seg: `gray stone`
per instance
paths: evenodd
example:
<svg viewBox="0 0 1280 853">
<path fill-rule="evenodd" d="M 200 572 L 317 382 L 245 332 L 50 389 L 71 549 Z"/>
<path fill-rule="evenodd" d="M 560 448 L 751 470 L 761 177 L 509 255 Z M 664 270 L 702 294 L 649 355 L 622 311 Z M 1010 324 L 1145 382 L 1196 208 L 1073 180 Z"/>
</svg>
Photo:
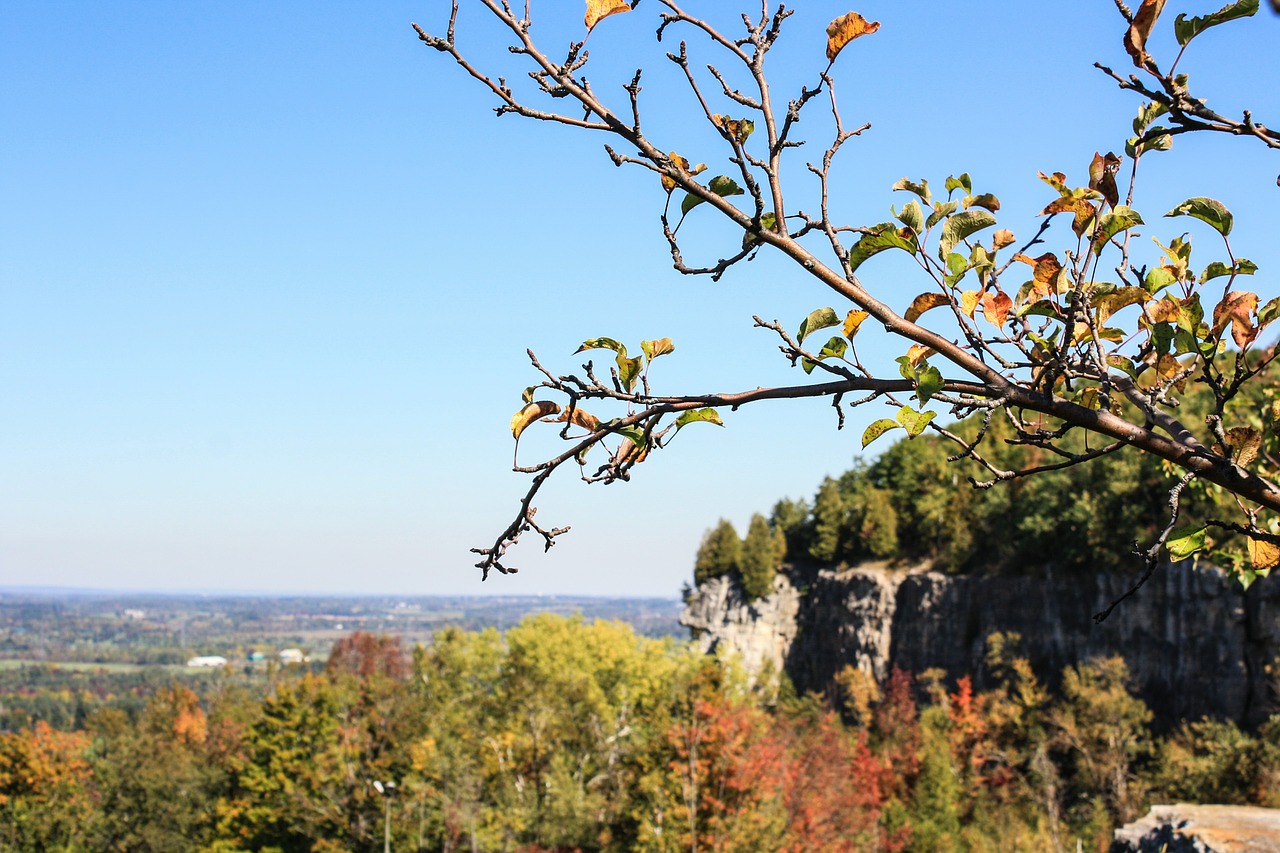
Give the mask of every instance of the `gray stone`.
<svg viewBox="0 0 1280 853">
<path fill-rule="evenodd" d="M 1101 575 L 1088 578 L 951 576 L 927 570 L 893 570 L 874 563 L 843 570 L 783 567 L 769 596 L 747 603 L 736 580 L 722 576 L 698 587 L 681 617 L 705 650 L 726 649 L 740 653 L 748 669 L 757 673 L 766 661 L 786 671 L 800 691 L 828 692 L 841 668 L 851 664 L 882 680 L 894 666 L 913 673 L 940 667 L 953 678 L 969 673 L 980 690 L 993 682 L 984 662 L 987 636 L 996 631 L 1021 633 L 1023 651 L 1042 678 L 1054 685 L 1064 666 L 1097 657 L 1121 655 L 1129 666 L 1134 690 L 1164 720 L 1216 717 L 1251 725 L 1264 720 L 1271 707 L 1269 666 L 1280 656 L 1280 589 L 1261 581 L 1246 594 L 1234 580 L 1211 568 L 1194 568 L 1189 561 L 1161 567 L 1149 582 L 1099 626 L 1091 618 L 1131 586 L 1131 576 Z"/>
</svg>

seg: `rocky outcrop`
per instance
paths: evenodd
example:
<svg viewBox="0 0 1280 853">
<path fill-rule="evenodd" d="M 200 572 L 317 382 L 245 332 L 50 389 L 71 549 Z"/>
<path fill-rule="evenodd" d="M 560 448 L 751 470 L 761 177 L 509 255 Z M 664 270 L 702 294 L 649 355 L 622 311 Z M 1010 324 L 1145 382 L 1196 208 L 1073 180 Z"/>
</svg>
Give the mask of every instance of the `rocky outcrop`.
<svg viewBox="0 0 1280 853">
<path fill-rule="evenodd" d="M 1134 578 L 1102 574 L 1091 578 L 950 576 L 930 571 L 894 571 L 873 564 L 840 571 L 790 567 L 779 574 L 770 596 L 748 603 L 735 579 L 722 576 L 698 587 L 681 617 L 705 650 L 726 649 L 740 653 L 749 669 L 757 672 L 767 661 L 786 671 L 799 690 L 827 692 L 839 670 L 850 664 L 883 679 L 894 666 L 915 674 L 937 666 L 953 677 L 970 673 L 980 688 L 992 684 L 984 660 L 988 636 L 997 631 L 1021 633 L 1023 651 L 1041 677 L 1053 684 L 1064 666 L 1096 657 L 1120 655 L 1127 661 L 1136 691 L 1164 720 L 1213 716 L 1253 725 L 1265 718 L 1272 705 L 1269 670 L 1280 654 L 1280 590 L 1265 582 L 1247 592 L 1217 570 L 1195 568 L 1187 562 L 1162 567 L 1146 585 L 1099 626 L 1091 618 L 1126 591 Z"/>
<path fill-rule="evenodd" d="M 1280 810 L 1243 806 L 1201 805 L 1154 805 L 1146 816 L 1115 831 L 1110 853 L 1280 853 Z"/>
</svg>

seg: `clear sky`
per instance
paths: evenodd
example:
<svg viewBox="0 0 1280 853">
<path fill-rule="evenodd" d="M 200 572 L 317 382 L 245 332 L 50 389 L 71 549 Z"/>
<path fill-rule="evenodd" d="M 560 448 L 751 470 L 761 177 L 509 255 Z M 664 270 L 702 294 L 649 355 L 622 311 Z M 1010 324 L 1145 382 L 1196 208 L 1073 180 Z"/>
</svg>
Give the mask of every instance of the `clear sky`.
<svg viewBox="0 0 1280 853">
<path fill-rule="evenodd" d="M 801 381 L 751 314 L 795 326 L 809 310 L 833 303 L 819 287 L 764 257 L 715 283 L 674 274 L 656 221 L 664 197 L 652 176 L 611 166 L 597 136 L 492 115 L 493 98 L 414 36 L 409 21 L 442 33 L 448 8 L 437 2 L 6 3 L 0 12 L 0 584 L 186 589 L 441 593 L 677 595 L 703 531 L 724 515 L 740 526 L 782 496 L 805 497 L 855 461 L 862 425 L 887 411 L 867 406 L 839 433 L 825 404 L 763 404 L 726 415 L 727 429 L 693 427 L 623 484 L 588 487 L 567 476 L 544 491 L 540 521 L 575 526 L 547 558 L 532 541 L 512 555 L 522 574 L 480 582 L 469 547 L 489 544 L 514 513 L 525 480 L 512 472 L 508 421 L 535 375 L 523 354 L 531 346 L 551 370 L 577 371 L 584 337 L 674 338 L 678 350 L 653 367 L 655 391 L 722 391 Z M 848 147 L 834 187 L 839 214 L 857 225 L 887 220 L 893 181 L 970 171 L 978 188 L 1001 196 L 1003 224 L 1025 234 L 1052 193 L 1034 175 L 1060 169 L 1082 184 L 1093 151 L 1121 150 L 1138 102 L 1091 67 L 1095 59 L 1125 69 L 1121 22 L 1110 0 L 943 4 L 867 1 L 858 10 L 884 27 L 847 48 L 834 67 L 844 122 L 874 127 Z M 1213 255 L 1199 223 L 1158 217 L 1187 196 L 1214 195 L 1236 212 L 1235 252 L 1259 263 L 1258 292 L 1275 296 L 1280 156 L 1244 139 L 1180 139 L 1171 153 L 1143 161 L 1144 235 L 1169 237 L 1190 229 Z M 659 6 L 650 2 L 596 27 L 587 71 L 598 91 L 625 107 L 621 86 L 643 65 L 645 127 L 657 144 L 717 168 L 725 153 L 690 117 L 691 102 L 652 36 Z M 1252 107 L 1258 119 L 1280 127 L 1280 19 L 1266 12 L 1197 39 L 1181 67 L 1224 113 Z M 817 80 L 827 23 L 848 6 L 805 1 L 786 27 L 773 65 L 781 98 Z M 525 81 L 477 9 L 463 8 L 457 38 L 478 65 Z M 535 35 L 558 49 L 583 33 L 580 4 L 534 2 Z M 711 221 L 690 219 L 688 259 L 710 261 L 732 251 L 737 238 Z M 924 286 L 902 265 L 872 261 L 863 280 L 904 304 Z M 1169 45 L 1173 12 L 1208 13 L 1222 2 L 1170 4 L 1152 42 Z M 830 138 L 818 103 L 802 123 L 813 159 Z M 793 207 L 815 207 L 802 158 L 792 163 Z M 695 59 L 718 62 L 704 39 L 689 39 Z"/>
</svg>

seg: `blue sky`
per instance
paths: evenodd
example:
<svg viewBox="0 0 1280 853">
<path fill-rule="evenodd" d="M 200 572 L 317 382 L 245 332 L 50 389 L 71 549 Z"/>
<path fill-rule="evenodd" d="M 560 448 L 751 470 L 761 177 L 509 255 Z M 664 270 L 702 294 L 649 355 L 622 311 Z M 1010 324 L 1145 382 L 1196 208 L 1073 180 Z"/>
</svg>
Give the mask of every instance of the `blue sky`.
<svg viewBox="0 0 1280 853">
<path fill-rule="evenodd" d="M 525 481 L 510 471 L 509 418 L 534 375 L 523 356 L 528 346 L 554 371 L 578 370 L 573 351 L 585 337 L 674 338 L 678 350 L 652 368 L 656 391 L 701 393 L 801 381 L 749 318 L 755 313 L 794 327 L 809 310 L 833 303 L 819 288 L 765 257 L 715 283 L 674 274 L 657 223 L 663 195 L 650 175 L 610 165 L 599 137 L 491 114 L 493 99 L 415 37 L 408 22 L 441 32 L 448 12 L 440 3 L 153 4 L 4 4 L 0 17 L 0 582 L 126 588 L 440 593 L 676 595 L 702 532 L 723 515 L 740 525 L 782 496 L 803 497 L 854 462 L 861 426 L 885 410 L 865 408 L 840 433 L 823 403 L 767 404 L 726 415 L 727 429 L 692 428 L 622 485 L 588 487 L 567 477 L 544 490 L 540 520 L 575 527 L 546 558 L 532 542 L 513 554 L 523 573 L 480 584 L 468 547 L 489 544 L 513 513 Z M 847 48 L 834 69 L 845 124 L 874 123 L 871 131 L 849 145 L 833 185 L 838 213 L 858 225 L 886 220 L 894 180 L 965 172 L 1003 200 L 1002 223 L 1023 234 L 1049 197 L 1035 170 L 1062 170 L 1081 181 L 1094 150 L 1120 150 L 1138 103 L 1090 66 L 1095 59 L 1124 69 L 1120 19 L 1109 1 L 973 4 L 953 7 L 868 1 L 858 10 L 884 27 Z M 1208 234 L 1158 215 L 1190 195 L 1215 195 L 1236 213 L 1235 251 L 1259 263 L 1258 292 L 1275 296 L 1278 156 L 1247 140 L 1182 138 L 1169 154 L 1144 160 L 1138 207 L 1161 238 L 1191 230 L 1209 251 Z M 615 104 L 635 67 L 645 66 L 645 129 L 659 146 L 716 166 L 725 154 L 689 117 L 690 100 L 653 37 L 656 3 L 597 26 L 587 73 Z M 1280 126 L 1280 19 L 1265 13 L 1198 38 L 1180 67 L 1224 113 L 1251 106 L 1257 118 Z M 825 25 L 848 6 L 802 3 L 773 58 L 776 88 L 786 98 L 821 70 Z M 478 65 L 524 80 L 479 10 L 463 8 L 457 38 Z M 582 33 L 580 5 L 534 4 L 535 36 L 558 48 Z M 690 260 L 715 260 L 737 241 L 710 218 L 685 225 Z M 873 270 L 875 287 L 905 304 L 923 286 L 890 260 Z M 1170 6 L 1152 42 L 1168 46 L 1175 11 L 1212 12 L 1218 1 Z M 816 103 L 801 127 L 817 151 L 828 142 L 829 126 Z M 795 161 L 793 206 L 812 208 L 812 182 Z M 705 40 L 690 38 L 691 53 L 712 62 Z"/>
</svg>

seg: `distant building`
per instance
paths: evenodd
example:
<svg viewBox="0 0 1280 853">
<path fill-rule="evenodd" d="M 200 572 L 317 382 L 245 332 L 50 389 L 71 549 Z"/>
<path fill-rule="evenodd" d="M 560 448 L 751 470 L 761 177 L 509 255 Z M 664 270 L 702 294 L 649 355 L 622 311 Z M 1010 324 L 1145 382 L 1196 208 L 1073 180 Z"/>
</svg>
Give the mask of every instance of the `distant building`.
<svg viewBox="0 0 1280 853">
<path fill-rule="evenodd" d="M 260 662 L 266 659 L 266 655 L 264 653 L 257 651 L 252 651 L 247 656 L 247 660 L 250 662 Z"/>
<path fill-rule="evenodd" d="M 125 609 L 122 614 L 124 618 L 132 620 L 143 620 L 145 617 L 145 612 L 140 609 Z"/>
<path fill-rule="evenodd" d="M 188 667 L 222 667 L 228 664 L 227 658 L 221 656 L 198 656 L 190 659 L 186 662 Z"/>
<path fill-rule="evenodd" d="M 293 648 L 281 650 L 278 655 L 279 659 L 282 664 L 301 663 L 306 663 L 309 659 L 301 649 Z"/>
</svg>

